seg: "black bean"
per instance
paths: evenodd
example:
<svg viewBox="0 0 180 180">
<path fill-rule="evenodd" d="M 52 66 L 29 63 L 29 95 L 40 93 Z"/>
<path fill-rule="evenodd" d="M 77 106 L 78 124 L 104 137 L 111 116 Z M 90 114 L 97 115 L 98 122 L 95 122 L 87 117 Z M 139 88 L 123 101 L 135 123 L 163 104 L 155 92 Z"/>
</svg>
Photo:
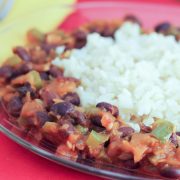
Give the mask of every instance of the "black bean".
<svg viewBox="0 0 180 180">
<path fill-rule="evenodd" d="M 176 132 L 176 135 L 180 136 L 180 132 Z"/>
<path fill-rule="evenodd" d="M 31 57 L 28 53 L 25 48 L 19 46 L 13 49 L 14 54 L 18 55 L 22 60 L 27 61 L 31 61 Z"/>
<path fill-rule="evenodd" d="M 103 110 L 109 111 L 113 116 L 118 116 L 119 115 L 119 111 L 117 107 L 105 102 L 100 102 L 102 103 L 99 103 L 95 106 Z"/>
<path fill-rule="evenodd" d="M 0 77 L 7 79 L 8 79 L 12 76 L 13 72 L 13 68 L 9 66 L 4 66 L 0 68 Z"/>
<path fill-rule="evenodd" d="M 77 93 L 73 92 L 75 93 L 71 92 L 66 94 L 62 97 L 62 99 L 67 102 L 69 102 L 77 106 L 81 105 L 80 104 L 80 99 Z"/>
<path fill-rule="evenodd" d="M 151 127 L 147 126 L 143 124 L 140 125 L 141 131 L 142 131 L 146 133 L 150 133 L 152 131 Z"/>
<path fill-rule="evenodd" d="M 119 132 L 123 133 L 122 134 L 121 137 L 124 137 L 129 136 L 134 133 L 134 129 L 130 127 L 127 127 L 123 126 L 125 127 L 121 127 L 119 128 Z"/>
<path fill-rule="evenodd" d="M 109 140 L 104 143 L 104 147 L 107 148 L 109 146 L 110 142 L 110 140 Z"/>
<path fill-rule="evenodd" d="M 31 83 L 26 82 L 28 83 L 26 83 L 22 86 L 16 88 L 16 89 L 19 93 L 21 97 L 23 97 L 28 93 L 26 92 L 30 92 L 31 97 L 34 98 L 35 98 L 35 92 L 32 88 L 30 84 Z"/>
<path fill-rule="evenodd" d="M 14 70 L 12 75 L 11 78 L 12 79 L 13 79 L 21 75 L 28 73 L 32 68 L 26 64 L 23 64 L 19 67 L 17 67 L 19 68 Z"/>
<path fill-rule="evenodd" d="M 105 27 L 101 33 L 100 32 L 101 36 L 106 37 L 110 37 L 114 38 L 114 31 L 112 31 L 108 26 L 106 27 Z"/>
<path fill-rule="evenodd" d="M 83 126 L 88 126 L 89 125 L 89 121 L 82 112 L 76 111 L 72 111 L 69 113 L 70 117 L 71 117 L 75 120 L 76 124 L 79 124 Z"/>
<path fill-rule="evenodd" d="M 40 72 L 40 76 L 42 80 L 49 80 L 49 73 L 47 72 Z"/>
<path fill-rule="evenodd" d="M 23 104 L 21 98 L 17 96 L 15 96 L 11 98 L 7 105 L 7 109 L 10 114 L 15 117 L 19 117 L 20 115 Z"/>
<path fill-rule="evenodd" d="M 36 117 L 39 123 L 40 127 L 42 127 L 46 122 L 51 121 L 52 121 L 52 120 L 48 114 L 47 112 L 36 112 Z"/>
<path fill-rule="evenodd" d="M 57 46 L 53 45 L 43 43 L 42 45 L 41 43 L 41 47 L 48 55 L 50 53 L 51 49 L 55 49 L 56 47 Z"/>
<path fill-rule="evenodd" d="M 90 128 L 90 130 L 93 130 L 99 133 L 104 131 L 107 130 L 103 127 L 95 126 L 96 125 L 91 125 Z"/>
<path fill-rule="evenodd" d="M 100 132 L 105 131 L 105 127 L 102 126 L 101 120 L 102 116 L 97 114 L 90 114 L 88 117 L 90 121 L 90 127 L 88 127 L 92 130 L 97 131 L 95 132 Z"/>
<path fill-rule="evenodd" d="M 128 21 L 139 24 L 141 27 L 142 24 L 140 20 L 136 17 L 133 15 L 127 15 L 124 17 L 124 21 Z"/>
<path fill-rule="evenodd" d="M 165 167 L 161 169 L 160 170 L 160 174 L 165 177 L 170 178 L 180 178 L 180 169 L 179 168 L 171 167 Z"/>
<path fill-rule="evenodd" d="M 101 33 L 99 28 L 96 26 L 93 26 L 89 27 L 90 34 L 91 33 L 99 33 L 100 34 Z"/>
<path fill-rule="evenodd" d="M 171 26 L 172 25 L 168 22 L 164 22 L 164 23 L 159 24 L 155 27 L 155 31 L 158 32 L 163 32 L 161 33 L 166 32 L 167 32 Z"/>
<path fill-rule="evenodd" d="M 20 87 L 17 87 L 16 91 L 17 90 L 19 92 L 20 96 L 23 96 L 21 97 L 25 96 L 28 91 L 29 91 L 30 87 L 29 85 L 24 85 Z"/>
<path fill-rule="evenodd" d="M 76 39 L 79 40 L 85 40 L 87 36 L 87 33 L 81 30 L 77 30 L 77 31 L 73 33 L 75 34 L 73 34 Z"/>
<path fill-rule="evenodd" d="M 74 111 L 74 107 L 71 103 L 65 102 L 61 102 L 53 105 L 52 106 L 50 110 L 55 113 L 59 115 L 63 116 L 69 113 Z"/>
<path fill-rule="evenodd" d="M 177 34 L 176 37 L 175 35 L 176 41 L 180 41 L 180 32 L 178 36 Z"/>
<path fill-rule="evenodd" d="M 86 42 L 84 41 L 76 41 L 75 48 L 79 49 L 83 48 L 86 44 Z"/>
<path fill-rule="evenodd" d="M 86 45 L 87 41 L 87 33 L 81 30 L 77 30 L 77 31 L 73 33 L 74 38 L 75 36 L 75 40 L 76 44 L 75 42 L 75 48 L 76 48 L 80 49 Z"/>
<path fill-rule="evenodd" d="M 173 132 L 169 140 L 176 146 L 178 146 L 178 142 L 177 135 L 174 133 Z"/>
<path fill-rule="evenodd" d="M 63 75 L 63 71 L 57 67 L 55 66 L 51 66 L 49 70 L 49 74 L 54 77 L 62 77 Z"/>
<path fill-rule="evenodd" d="M 102 117 L 98 115 L 94 115 L 90 116 L 90 119 L 93 125 L 100 127 L 103 127 L 101 121 L 101 119 Z"/>
</svg>

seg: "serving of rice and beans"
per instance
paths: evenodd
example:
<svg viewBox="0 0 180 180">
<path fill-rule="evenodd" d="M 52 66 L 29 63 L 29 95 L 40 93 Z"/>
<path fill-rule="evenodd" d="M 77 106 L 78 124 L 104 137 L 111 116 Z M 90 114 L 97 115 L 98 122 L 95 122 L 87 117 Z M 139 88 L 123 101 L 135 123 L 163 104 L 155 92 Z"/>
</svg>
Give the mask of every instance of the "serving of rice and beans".
<svg viewBox="0 0 180 180">
<path fill-rule="evenodd" d="M 180 178 L 180 172 L 180 70 L 180 30 L 169 23 L 162 23 L 156 26 L 154 31 L 147 31 L 143 29 L 139 20 L 132 16 L 127 16 L 121 21 L 98 21 L 86 24 L 70 33 L 57 29 L 45 34 L 36 29 L 32 29 L 27 32 L 27 45 L 12 48 L 14 55 L 6 59 L 0 70 L 0 91 L 2 103 L 10 118 L 12 123 L 23 130 L 27 137 L 31 134 L 36 137 L 40 145 L 44 142 L 50 145 L 51 149 L 57 156 L 64 157 L 77 162 L 81 159 L 89 159 L 95 167 L 98 162 L 105 162 L 121 168 L 134 169 L 138 172 L 142 172 L 170 178 Z"/>
</svg>

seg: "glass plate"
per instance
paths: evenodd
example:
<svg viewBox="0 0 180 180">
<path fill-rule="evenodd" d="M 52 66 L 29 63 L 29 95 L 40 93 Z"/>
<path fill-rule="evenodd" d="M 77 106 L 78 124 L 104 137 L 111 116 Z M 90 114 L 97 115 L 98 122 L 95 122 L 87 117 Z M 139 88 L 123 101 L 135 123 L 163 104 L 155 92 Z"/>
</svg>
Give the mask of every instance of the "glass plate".
<svg viewBox="0 0 180 180">
<path fill-rule="evenodd" d="M 176 25 L 180 25 L 180 11 L 179 7 L 146 3 L 110 2 L 97 3 L 93 2 L 94 3 L 82 3 L 72 6 L 64 5 L 66 6 L 60 6 L 59 4 L 49 7 L 45 7 L 37 12 L 34 12 L 14 21 L 1 29 L 0 34 L 1 43 L 0 46 L 0 59 L 3 59 L 11 54 L 11 48 L 16 45 L 24 44 L 24 39 L 26 31 L 32 27 L 36 27 L 45 32 L 51 30 L 58 25 L 62 28 L 69 31 L 84 23 L 94 20 L 106 20 L 121 19 L 123 16 L 131 14 L 137 16 L 142 21 L 144 28 L 153 28 L 158 23 L 168 21 Z M 32 134 L 28 134 L 22 131 L 14 122 L 13 118 L 9 117 L 1 104 L 0 107 L 0 130 L 11 139 L 29 150 L 43 157 L 62 165 L 84 172 L 103 177 L 113 179 L 141 180 L 154 179 L 163 179 L 153 175 L 141 174 L 133 170 L 129 170 L 124 168 L 120 168 L 107 164 L 98 163 L 95 168 L 91 164 L 93 163 L 89 160 L 80 159 L 76 162 L 67 159 L 67 157 L 58 157 L 53 152 L 53 147 L 47 142 L 38 143 L 38 137 Z"/>
</svg>

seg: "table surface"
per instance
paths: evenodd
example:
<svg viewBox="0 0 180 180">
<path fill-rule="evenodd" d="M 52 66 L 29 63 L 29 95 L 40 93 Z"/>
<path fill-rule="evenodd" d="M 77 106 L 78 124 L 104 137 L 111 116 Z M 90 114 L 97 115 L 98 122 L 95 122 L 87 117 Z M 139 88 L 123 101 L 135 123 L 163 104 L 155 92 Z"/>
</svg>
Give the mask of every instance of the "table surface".
<svg viewBox="0 0 180 180">
<path fill-rule="evenodd" d="M 15 143 L 6 137 L 1 133 L 0 134 L 0 162 L 1 160 L 0 167 L 0 179 L 3 180 L 34 180 L 32 179 L 41 180 L 57 180 L 64 179 L 69 180 L 73 179 L 84 180 L 84 179 L 89 180 L 98 180 L 102 179 L 100 178 L 82 173 L 72 170 L 62 166 L 56 164 L 40 157 L 32 153 L 20 146 Z M 178 3 L 172 0 L 151 0 L 151 2 L 164 3 L 173 3 L 175 4 Z M 86 0 L 79 0 L 82 1 L 88 1 Z M 138 0 L 138 2 L 142 1 L 143 0 Z"/>
<path fill-rule="evenodd" d="M 3 180 L 57 180 L 65 180 L 63 179 L 69 180 L 73 179 L 84 180 L 84 179 L 89 180 L 100 180 L 100 178 L 99 178 L 72 170 L 62 166 L 56 164 L 50 161 L 40 157 L 25 149 L 9 139 L 2 134 L 0 132 L 0 162 L 1 160 L 0 167 L 0 179 Z"/>
</svg>

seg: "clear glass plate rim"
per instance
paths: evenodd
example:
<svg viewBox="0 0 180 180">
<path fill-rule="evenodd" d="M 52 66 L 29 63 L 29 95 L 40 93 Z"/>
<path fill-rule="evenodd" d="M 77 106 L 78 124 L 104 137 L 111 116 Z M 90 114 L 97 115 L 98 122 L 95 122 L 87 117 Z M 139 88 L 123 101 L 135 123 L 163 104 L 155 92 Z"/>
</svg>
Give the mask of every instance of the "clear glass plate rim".
<svg viewBox="0 0 180 180">
<path fill-rule="evenodd" d="M 75 170 L 76 170 L 93 175 L 94 175 L 110 179 L 119 179 L 136 180 L 149 180 L 152 178 L 143 178 L 139 176 L 128 175 L 120 173 L 113 172 L 106 170 L 101 169 L 86 165 L 80 163 L 55 156 L 54 154 L 40 148 L 23 139 L 12 132 L 2 125 L 0 121 L 0 132 L 1 132 L 9 138 L 18 144 L 29 150 L 34 153 L 42 157 L 57 163 L 58 164 L 71 168 Z M 153 178 L 154 180 L 158 180 L 158 178 Z"/>
</svg>

